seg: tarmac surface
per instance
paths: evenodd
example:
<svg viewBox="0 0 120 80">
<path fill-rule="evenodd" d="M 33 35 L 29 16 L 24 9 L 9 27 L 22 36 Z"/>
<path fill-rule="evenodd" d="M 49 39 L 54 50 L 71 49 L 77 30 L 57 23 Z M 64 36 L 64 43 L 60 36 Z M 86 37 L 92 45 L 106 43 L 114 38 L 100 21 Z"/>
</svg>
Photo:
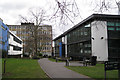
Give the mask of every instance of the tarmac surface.
<svg viewBox="0 0 120 80">
<path fill-rule="evenodd" d="M 64 62 L 53 62 L 48 60 L 48 58 L 44 58 L 39 60 L 38 61 L 38 62 L 43 70 L 49 77 L 53 79 L 54 78 L 67 78 L 72 79 L 73 77 L 73 80 L 80 80 L 80 78 L 83 79 L 83 78 L 87 80 L 89 79 L 90 80 L 94 80 L 90 78 L 89 77 L 78 73 L 68 69 L 64 67 L 66 63 Z M 82 66 L 82 64 L 78 63 L 74 63 L 73 65 L 71 62 L 71 65 Z"/>
</svg>

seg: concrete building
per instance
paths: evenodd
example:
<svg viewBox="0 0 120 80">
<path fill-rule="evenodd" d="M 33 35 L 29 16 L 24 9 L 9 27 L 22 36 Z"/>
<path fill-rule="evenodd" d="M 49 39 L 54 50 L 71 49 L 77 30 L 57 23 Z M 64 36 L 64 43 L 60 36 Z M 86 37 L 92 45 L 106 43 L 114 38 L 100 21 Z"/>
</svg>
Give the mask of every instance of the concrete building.
<svg viewBox="0 0 120 80">
<path fill-rule="evenodd" d="M 55 45 L 55 54 L 60 54 L 59 43 L 61 43 L 65 45 L 65 53 L 61 53 L 66 55 L 63 57 L 72 57 L 73 59 L 77 59 L 81 60 L 85 57 L 89 59 L 90 57 L 95 56 L 97 57 L 97 61 L 109 61 L 107 60 L 113 61 L 117 61 L 120 56 L 120 23 L 120 15 L 116 15 L 98 14 L 93 14 L 70 29 L 65 32 L 61 35 L 54 39 Z M 61 39 L 64 38 L 64 41 Z M 55 55 L 57 56 L 59 55 Z"/>
<path fill-rule="evenodd" d="M 9 29 L 13 32 L 19 37 L 23 40 L 23 52 L 26 53 L 30 53 L 34 50 L 36 49 L 32 49 L 32 51 L 30 51 L 30 48 L 29 50 L 27 44 L 32 44 L 33 41 L 30 41 L 31 37 L 32 39 L 31 34 L 32 34 L 30 30 L 28 29 L 32 28 L 30 29 L 34 29 L 35 26 L 37 26 L 33 24 L 35 23 L 21 23 L 21 25 L 8 25 Z M 40 53 L 44 53 L 42 54 L 45 55 L 51 56 L 52 50 L 52 26 L 50 25 L 42 25 L 38 27 L 39 31 L 38 32 L 39 40 L 38 38 L 39 42 L 38 40 L 38 46 L 42 46 L 40 48 Z"/>
<path fill-rule="evenodd" d="M 22 40 L 9 30 L 8 37 L 9 46 L 8 49 L 8 56 L 11 57 L 23 57 L 23 44 Z"/>
</svg>

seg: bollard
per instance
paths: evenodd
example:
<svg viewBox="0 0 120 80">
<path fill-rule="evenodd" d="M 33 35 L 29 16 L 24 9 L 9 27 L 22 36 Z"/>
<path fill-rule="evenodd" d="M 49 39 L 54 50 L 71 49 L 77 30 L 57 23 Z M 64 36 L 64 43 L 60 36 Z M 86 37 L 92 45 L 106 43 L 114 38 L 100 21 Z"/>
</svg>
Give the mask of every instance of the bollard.
<svg viewBox="0 0 120 80">
<path fill-rule="evenodd" d="M 6 60 L 4 60 L 4 74 L 6 71 Z"/>
<path fill-rule="evenodd" d="M 56 57 L 56 62 L 58 62 L 58 59 Z"/>
<path fill-rule="evenodd" d="M 66 66 L 69 66 L 69 60 L 67 58 L 66 62 Z"/>
<path fill-rule="evenodd" d="M 120 80 L 120 59 L 118 62 L 118 79 Z"/>
</svg>

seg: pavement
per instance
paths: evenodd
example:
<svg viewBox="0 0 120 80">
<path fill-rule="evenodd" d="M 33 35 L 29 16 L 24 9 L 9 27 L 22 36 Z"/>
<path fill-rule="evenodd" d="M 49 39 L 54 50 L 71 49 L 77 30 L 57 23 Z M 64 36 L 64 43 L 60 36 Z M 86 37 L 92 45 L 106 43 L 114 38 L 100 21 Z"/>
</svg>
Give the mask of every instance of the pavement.
<svg viewBox="0 0 120 80">
<path fill-rule="evenodd" d="M 87 79 L 94 80 L 90 78 L 89 77 L 78 73 L 68 69 L 63 66 L 65 66 L 65 62 L 53 62 L 48 60 L 48 58 L 44 58 L 39 60 L 38 59 L 38 63 L 39 63 L 41 67 L 48 76 L 53 79 L 54 78 L 73 78 L 74 79 L 75 77 L 75 80 L 77 79 L 80 80 L 80 78 L 83 79 L 83 78 L 87 80 Z M 75 62 L 74 66 L 76 64 Z"/>
</svg>

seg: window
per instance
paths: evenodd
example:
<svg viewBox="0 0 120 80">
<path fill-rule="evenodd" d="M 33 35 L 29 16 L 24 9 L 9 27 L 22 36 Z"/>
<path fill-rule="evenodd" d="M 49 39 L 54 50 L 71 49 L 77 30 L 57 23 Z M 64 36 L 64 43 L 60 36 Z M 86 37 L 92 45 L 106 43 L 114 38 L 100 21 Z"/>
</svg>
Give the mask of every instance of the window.
<svg viewBox="0 0 120 80">
<path fill-rule="evenodd" d="M 91 50 L 88 50 L 88 53 L 91 53 Z"/>
<path fill-rule="evenodd" d="M 120 27 L 117 27 L 116 30 L 119 31 L 120 31 Z"/>
<path fill-rule="evenodd" d="M 107 26 L 114 26 L 114 22 L 107 22 Z"/>
<path fill-rule="evenodd" d="M 87 32 L 84 32 L 84 35 L 87 35 Z"/>
<path fill-rule="evenodd" d="M 80 46 L 84 45 L 82 44 L 84 43 L 80 43 Z"/>
<path fill-rule="evenodd" d="M 88 53 L 88 50 L 83 51 L 86 53 Z"/>
<path fill-rule="evenodd" d="M 86 25 L 84 26 L 86 27 L 90 27 L 90 24 Z"/>
<path fill-rule="evenodd" d="M 87 53 L 91 53 L 91 50 L 86 50 L 83 52 Z"/>
<path fill-rule="evenodd" d="M 91 44 L 88 44 L 88 47 L 91 47 Z"/>
<path fill-rule="evenodd" d="M 14 37 L 14 41 L 15 41 L 21 44 L 23 42 L 18 39 L 19 38 Z"/>
<path fill-rule="evenodd" d="M 83 49 L 82 48 L 80 52 L 83 53 Z"/>
<path fill-rule="evenodd" d="M 83 35 L 83 32 L 81 32 L 81 35 Z"/>
<path fill-rule="evenodd" d="M 113 27 L 108 27 L 108 30 L 115 30 L 115 28 Z"/>
<path fill-rule="evenodd" d="M 116 23 L 116 26 L 120 26 L 120 23 Z"/>
<path fill-rule="evenodd" d="M 13 50 L 20 51 L 21 51 L 21 47 L 15 46 L 13 46 Z"/>
</svg>

